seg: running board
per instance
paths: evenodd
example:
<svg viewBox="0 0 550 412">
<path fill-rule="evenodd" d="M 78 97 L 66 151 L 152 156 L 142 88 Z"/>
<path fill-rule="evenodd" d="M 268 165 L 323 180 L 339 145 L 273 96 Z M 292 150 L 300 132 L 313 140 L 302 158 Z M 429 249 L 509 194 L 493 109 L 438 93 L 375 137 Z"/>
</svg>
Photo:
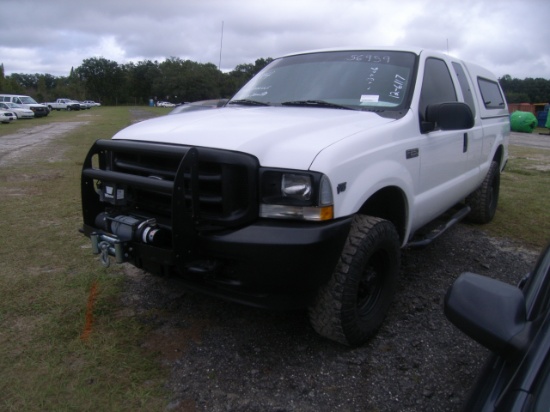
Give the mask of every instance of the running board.
<svg viewBox="0 0 550 412">
<path fill-rule="evenodd" d="M 450 228 L 463 219 L 471 210 L 470 206 L 465 206 L 453 214 L 449 220 L 430 231 L 420 239 L 407 243 L 406 247 L 413 248 L 418 248 L 427 246 Z"/>
</svg>

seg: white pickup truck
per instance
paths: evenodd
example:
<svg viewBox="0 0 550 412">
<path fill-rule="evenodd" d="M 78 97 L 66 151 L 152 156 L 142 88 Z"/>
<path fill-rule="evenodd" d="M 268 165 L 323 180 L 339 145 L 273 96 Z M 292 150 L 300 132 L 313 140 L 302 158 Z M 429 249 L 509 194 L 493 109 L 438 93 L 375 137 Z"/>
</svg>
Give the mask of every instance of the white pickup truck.
<svg viewBox="0 0 550 412">
<path fill-rule="evenodd" d="M 501 172 L 507 160 L 507 146 L 510 127 L 506 101 L 495 75 L 484 69 L 441 53 L 412 49 L 341 49 L 299 53 L 275 59 L 251 80 L 223 108 L 157 118 L 132 125 L 108 140 L 98 140 L 89 151 L 82 170 L 83 233 L 91 238 L 93 249 L 106 266 L 114 255 L 116 262 L 128 262 L 153 274 L 177 274 L 191 288 L 234 301 L 266 308 L 308 308 L 313 329 L 325 337 L 349 345 L 362 345 L 381 325 L 392 301 L 400 269 L 400 248 L 425 245 L 463 217 L 479 223 L 490 222 L 496 212 Z"/>
<path fill-rule="evenodd" d="M 42 103 L 45 105 L 49 107 L 50 111 L 53 110 L 58 110 L 56 111 L 65 110 L 69 111 L 74 110 L 80 110 L 82 105 L 78 102 L 74 100 L 65 98 L 59 98 L 54 102 Z"/>
</svg>

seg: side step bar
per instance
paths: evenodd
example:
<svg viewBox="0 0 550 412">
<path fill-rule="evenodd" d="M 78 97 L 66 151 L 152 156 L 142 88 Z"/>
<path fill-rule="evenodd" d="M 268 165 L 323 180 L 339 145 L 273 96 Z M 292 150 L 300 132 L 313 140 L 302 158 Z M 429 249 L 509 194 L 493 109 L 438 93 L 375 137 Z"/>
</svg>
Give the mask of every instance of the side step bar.
<svg viewBox="0 0 550 412">
<path fill-rule="evenodd" d="M 446 231 L 457 223 L 461 221 L 471 210 L 470 206 L 466 205 L 463 207 L 450 217 L 450 219 L 444 223 L 438 226 L 429 232 L 420 239 L 407 243 L 406 247 L 413 248 L 417 248 L 424 247 L 428 245 L 436 239 Z"/>
</svg>

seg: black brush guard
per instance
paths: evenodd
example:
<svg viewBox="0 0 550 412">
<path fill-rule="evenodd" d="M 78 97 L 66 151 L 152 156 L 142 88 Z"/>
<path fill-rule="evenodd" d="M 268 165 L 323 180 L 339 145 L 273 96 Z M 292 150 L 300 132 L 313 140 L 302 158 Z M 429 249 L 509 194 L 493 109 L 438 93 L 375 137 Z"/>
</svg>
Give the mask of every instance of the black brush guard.
<svg viewBox="0 0 550 412">
<path fill-rule="evenodd" d="M 84 224 L 83 232 L 92 239 L 94 253 L 101 253 L 104 264 L 108 262 L 107 255 L 115 256 L 117 262 L 129 261 L 139 267 L 145 266 L 144 258 L 161 266 L 175 265 L 183 270 L 188 263 L 201 257 L 197 247 L 197 235 L 202 232 L 215 232 L 243 226 L 255 220 L 258 214 L 257 193 L 257 179 L 258 163 L 255 157 L 241 153 L 205 148 L 200 148 L 176 145 L 120 140 L 98 140 L 91 148 L 83 164 L 81 186 Z M 165 248 L 149 245 L 138 236 L 138 224 L 149 222 L 170 234 L 171 240 Z M 117 216 L 127 216 L 137 220 L 136 227 L 125 228 L 124 233 L 131 232 L 137 236 L 113 234 L 110 225 L 98 224 L 99 220 L 116 220 Z M 124 193 L 120 197 L 104 193 L 107 187 L 115 193 Z"/>
</svg>

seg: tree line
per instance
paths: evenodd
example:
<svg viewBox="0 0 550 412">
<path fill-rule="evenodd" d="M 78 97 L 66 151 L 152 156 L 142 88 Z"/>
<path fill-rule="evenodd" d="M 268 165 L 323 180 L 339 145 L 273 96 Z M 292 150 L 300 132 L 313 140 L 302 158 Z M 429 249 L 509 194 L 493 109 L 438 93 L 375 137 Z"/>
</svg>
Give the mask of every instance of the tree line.
<svg viewBox="0 0 550 412">
<path fill-rule="evenodd" d="M 51 101 L 59 97 L 67 97 L 79 100 L 93 100 L 106 105 L 121 105 L 128 104 L 137 105 L 148 104 L 151 99 L 169 101 L 177 103 L 219 98 L 229 98 L 245 83 L 270 62 L 273 58 L 259 58 L 252 64 L 240 64 L 228 73 L 224 73 L 211 63 L 199 63 L 174 57 L 169 58 L 162 62 L 146 60 L 135 63 L 122 64 L 100 57 L 84 59 L 80 66 L 71 69 L 68 77 L 58 77 L 48 74 L 24 74 L 14 73 L 4 77 L 4 67 L 0 63 L 0 92 L 33 96 L 39 102 Z M 527 78 L 522 80 L 505 75 L 499 80 L 509 103 L 550 103 L 550 80 L 539 78 Z"/>
<path fill-rule="evenodd" d="M 550 103 L 550 81 L 542 78 L 527 78 L 523 80 L 513 78 L 509 75 L 504 75 L 499 81 L 505 93 L 508 103 Z"/>
<path fill-rule="evenodd" d="M 239 64 L 232 72 L 224 73 L 211 63 L 199 63 L 174 57 L 169 58 L 162 62 L 146 60 L 135 63 L 122 64 L 100 57 L 84 59 L 80 66 L 71 69 L 69 76 L 56 77 L 49 74 L 24 74 L 14 73 L 5 77 L 3 65 L 0 65 L 0 92 L 4 93 L 29 95 L 39 102 L 47 102 L 62 97 L 66 97 L 78 100 L 92 100 L 107 105 L 123 105 L 128 104 L 137 105 L 148 104 L 151 99 L 179 103 L 218 98 L 229 98 L 243 85 L 273 59 L 269 58 L 259 58 L 252 64 Z"/>
</svg>

